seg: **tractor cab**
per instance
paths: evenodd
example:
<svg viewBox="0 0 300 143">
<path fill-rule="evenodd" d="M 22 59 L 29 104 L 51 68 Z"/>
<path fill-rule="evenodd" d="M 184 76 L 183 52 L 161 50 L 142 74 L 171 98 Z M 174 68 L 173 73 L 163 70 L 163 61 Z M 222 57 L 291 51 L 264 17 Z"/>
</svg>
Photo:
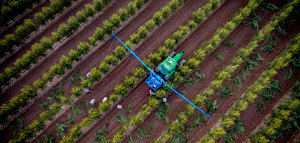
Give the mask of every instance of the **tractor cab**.
<svg viewBox="0 0 300 143">
<path fill-rule="evenodd" d="M 180 60 L 184 53 L 182 52 L 181 52 L 176 55 L 175 54 L 174 50 L 165 60 L 156 67 L 155 72 L 150 72 L 150 76 L 144 81 L 155 91 L 162 85 L 162 81 L 164 80 L 167 81 L 175 72 L 177 68 L 181 65 L 185 63 L 185 60 Z"/>
<path fill-rule="evenodd" d="M 181 57 L 185 54 L 182 52 L 181 52 L 176 55 L 174 54 L 177 54 L 173 51 L 163 62 L 159 64 L 160 65 L 156 67 L 155 72 L 162 77 L 167 81 L 175 72 L 177 68 L 181 65 L 185 63 L 185 60 L 181 60 L 180 62 Z"/>
</svg>

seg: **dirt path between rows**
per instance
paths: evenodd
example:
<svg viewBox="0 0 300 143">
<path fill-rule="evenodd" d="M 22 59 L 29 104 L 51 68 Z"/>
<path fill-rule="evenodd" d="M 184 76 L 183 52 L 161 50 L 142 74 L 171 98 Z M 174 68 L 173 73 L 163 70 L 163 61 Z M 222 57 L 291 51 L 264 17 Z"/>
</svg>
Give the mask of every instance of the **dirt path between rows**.
<svg viewBox="0 0 300 143">
<path fill-rule="evenodd" d="M 28 70 L 27 74 L 17 81 L 17 83 L 12 87 L 11 87 L 1 94 L 0 104 L 6 103 L 13 97 L 19 93 L 20 93 L 20 89 L 24 87 L 25 85 L 29 85 L 42 76 L 42 74 L 48 71 L 50 66 L 56 63 L 60 60 L 61 56 L 66 54 L 72 49 L 76 49 L 80 41 L 87 41 L 89 36 L 93 34 L 96 28 L 101 26 L 103 21 L 109 18 L 112 14 L 117 12 L 120 8 L 124 7 L 129 0 L 125 1 L 117 2 L 114 3 L 104 11 L 103 12 L 100 16 L 87 26 L 76 33 L 69 37 L 69 40 L 66 40 L 61 44 L 57 47 L 55 51 L 51 51 L 45 59 L 36 65 L 29 71 Z"/>
<path fill-rule="evenodd" d="M 55 31 L 56 31 L 60 24 L 65 23 L 67 23 L 68 18 L 71 16 L 76 16 L 77 11 L 78 11 L 85 7 L 83 6 L 88 3 L 92 3 L 92 0 L 78 0 L 74 2 L 73 2 L 71 7 L 66 8 L 64 12 L 55 15 L 56 18 L 50 21 L 49 20 L 49 24 L 39 26 L 40 30 L 38 31 L 32 32 L 32 34 L 22 42 L 23 44 L 19 46 L 11 53 L 1 60 L 0 65 L 0 72 L 4 72 L 4 69 L 8 67 L 14 66 L 14 62 L 18 59 L 22 57 L 27 51 L 31 50 L 31 46 L 35 43 L 39 43 L 42 38 L 45 37 L 51 37 L 51 33 Z"/>
<path fill-rule="evenodd" d="M 31 7 L 29 12 L 26 12 L 24 11 L 25 14 L 24 15 L 20 14 L 16 17 L 14 18 L 20 18 L 16 20 L 18 21 L 15 21 L 7 26 L 4 26 L 0 28 L 0 37 L 2 38 L 6 35 L 12 33 L 14 33 L 16 29 L 18 26 L 23 24 L 25 19 L 29 18 L 30 19 L 34 18 L 34 14 L 40 12 L 41 12 L 43 7 L 50 6 L 50 0 L 45 0 L 40 2 L 36 4 L 35 5 L 37 6 L 32 9 Z"/>
<path fill-rule="evenodd" d="M 240 94 L 241 96 L 249 86 L 252 85 L 261 74 L 267 67 L 267 63 L 273 60 L 276 56 L 280 54 L 280 49 L 286 48 L 285 47 L 289 39 L 293 38 L 291 37 L 296 33 L 290 32 L 284 40 L 279 41 L 280 43 L 274 47 L 277 47 L 277 50 L 269 54 L 263 54 L 260 49 L 261 48 L 257 48 L 254 52 L 254 53 L 258 53 L 265 59 L 263 63 L 262 62 L 258 63 L 261 65 L 257 68 L 257 70 L 251 72 L 251 75 L 247 77 L 248 78 L 244 81 L 243 81 L 241 76 L 240 75 L 241 67 L 238 68 L 231 77 L 234 77 L 238 75 L 242 82 L 242 88 L 237 88 L 233 83 L 229 81 L 225 81 L 223 85 L 231 85 L 233 93 L 233 94 L 234 95 L 227 99 L 223 99 L 220 97 L 216 95 L 219 90 L 216 91 L 211 101 L 217 101 L 219 107 L 213 115 L 215 120 L 214 121 L 210 120 L 203 126 L 198 127 L 196 130 L 192 130 L 191 132 L 187 133 L 190 137 L 201 137 L 213 126 L 232 105 L 238 98 Z M 195 140 L 200 139 L 198 138 Z M 293 29 L 296 30 L 298 29 Z"/>
<path fill-rule="evenodd" d="M 229 36 L 226 40 L 232 40 L 235 44 L 235 48 L 230 48 L 221 46 L 207 57 L 205 59 L 200 65 L 199 67 L 211 67 L 209 68 L 201 68 L 197 71 L 200 73 L 204 73 L 206 78 L 204 79 L 199 83 L 194 83 L 194 85 L 189 88 L 186 95 L 190 95 L 186 98 L 191 99 L 192 95 L 194 96 L 201 91 L 205 89 L 208 85 L 214 78 L 214 73 L 217 71 L 221 70 L 224 66 L 229 64 L 229 59 L 231 59 L 235 56 L 234 52 L 235 54 L 238 49 L 239 48 L 245 46 L 253 35 L 255 31 L 251 32 L 253 30 L 252 29 L 248 27 L 243 24 L 243 25 L 238 26 L 238 28 L 231 34 Z M 158 111 L 156 108 L 155 112 L 152 113 L 149 118 L 148 117 L 140 127 L 143 129 L 147 128 L 147 124 L 150 122 L 152 123 L 154 128 L 151 132 L 151 136 L 150 139 L 148 138 L 143 137 L 143 141 L 150 142 L 154 140 L 160 136 L 162 131 L 166 129 L 166 125 L 165 121 L 157 119 L 154 114 L 154 113 Z M 170 96 L 169 101 L 170 105 L 174 107 L 168 113 L 168 117 L 170 118 L 170 122 L 176 119 L 176 115 L 184 110 L 182 104 L 186 102 L 175 102 L 176 99 L 180 99 L 175 96 Z M 214 56 L 216 52 L 220 53 L 224 58 L 224 60 L 222 64 Z M 262 17 L 262 21 L 266 21 L 263 23 L 265 24 L 267 20 L 265 19 L 269 19 L 271 15 L 271 12 L 269 15 L 265 13 L 265 17 Z M 183 85 L 176 89 L 180 91 L 184 90 L 184 86 Z M 136 137 L 133 141 L 137 141 Z M 126 141 L 130 140 L 127 137 Z M 244 37 L 241 40 L 240 37 Z M 134 134 L 135 133 L 130 134 L 133 136 Z"/>
</svg>

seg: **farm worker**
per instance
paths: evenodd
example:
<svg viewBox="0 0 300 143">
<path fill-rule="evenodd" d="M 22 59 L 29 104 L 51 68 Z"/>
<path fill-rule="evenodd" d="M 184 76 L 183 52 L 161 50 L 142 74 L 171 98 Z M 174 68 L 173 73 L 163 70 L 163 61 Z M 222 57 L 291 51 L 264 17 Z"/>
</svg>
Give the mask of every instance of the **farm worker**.
<svg viewBox="0 0 300 143">
<path fill-rule="evenodd" d="M 90 72 L 88 72 L 86 76 L 88 78 L 90 78 Z"/>
<path fill-rule="evenodd" d="M 149 93 L 151 95 L 155 95 L 155 94 L 150 88 Z"/>
<path fill-rule="evenodd" d="M 85 92 L 89 92 L 90 91 L 89 88 L 84 88 Z"/>
<path fill-rule="evenodd" d="M 122 105 L 117 105 L 118 110 L 119 109 L 122 109 Z"/>
<path fill-rule="evenodd" d="M 167 102 L 167 98 L 163 97 L 165 98 L 162 99 L 165 104 Z"/>
<path fill-rule="evenodd" d="M 102 101 L 103 102 L 107 102 L 108 98 L 106 97 L 104 97 Z"/>
<path fill-rule="evenodd" d="M 93 99 L 90 101 L 90 105 L 93 105 L 95 103 L 95 99 Z"/>
</svg>

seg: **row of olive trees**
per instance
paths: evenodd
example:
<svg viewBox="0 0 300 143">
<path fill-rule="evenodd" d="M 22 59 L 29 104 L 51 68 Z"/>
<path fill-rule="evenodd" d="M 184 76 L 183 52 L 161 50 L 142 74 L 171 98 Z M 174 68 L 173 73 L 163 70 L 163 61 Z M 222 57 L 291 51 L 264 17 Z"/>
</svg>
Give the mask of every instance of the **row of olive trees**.
<svg viewBox="0 0 300 143">
<path fill-rule="evenodd" d="M 81 9 L 83 10 L 77 12 L 76 16 L 73 16 L 69 17 L 67 24 L 63 23 L 58 27 L 57 31 L 52 33 L 52 37 L 48 38 L 47 37 L 43 37 L 40 42 L 41 43 L 36 43 L 31 46 L 31 50 L 26 52 L 23 56 L 22 58 L 18 59 L 14 62 L 14 66 L 8 67 L 5 69 L 5 73 L 0 73 L 0 86 L 8 86 L 11 81 L 11 80 L 15 78 L 15 79 L 19 78 L 21 72 L 25 70 L 28 70 L 32 64 L 36 64 L 41 58 L 46 56 L 48 51 L 53 49 L 55 47 L 53 46 L 55 42 L 61 41 L 62 38 L 71 36 L 80 26 L 80 24 L 85 23 L 87 22 L 88 18 L 93 17 L 97 12 L 101 11 L 104 7 L 110 3 L 110 1 L 108 0 L 94 0 L 93 6 L 92 4 L 87 4 L 85 5 L 85 9 Z"/>
<path fill-rule="evenodd" d="M 31 8 L 34 3 L 38 3 L 41 1 L 39 0 L 12 0 L 8 2 L 6 3 L 8 4 L 4 4 L 1 6 L 0 19 L 0 25 L 3 26 L 7 24 L 10 20 L 15 18 L 18 14 L 23 13 L 27 8 Z"/>
<path fill-rule="evenodd" d="M 91 42 L 81 42 L 78 46 L 77 50 L 71 50 L 68 56 L 63 56 L 60 60 L 58 64 L 56 64 L 50 68 L 49 72 L 44 74 L 41 79 L 34 82 L 34 87 L 29 87 L 32 89 L 42 89 L 46 87 L 46 82 L 51 82 L 54 78 L 54 76 L 59 76 L 64 74 L 66 70 L 72 68 L 72 66 L 76 61 L 80 60 L 83 55 L 87 54 L 91 46 L 95 46 L 96 42 L 104 41 L 106 35 L 110 35 L 111 31 L 117 27 L 115 26 L 110 26 L 116 14 L 114 14 L 110 19 L 111 22 L 105 21 L 102 28 L 97 28 L 93 36 L 91 36 L 88 38 L 95 37 L 97 41 Z M 50 106 L 48 110 L 41 113 L 39 118 L 35 120 L 28 126 L 17 135 L 20 135 L 10 142 L 15 142 L 24 141 L 29 138 L 30 138 L 37 132 L 43 129 L 46 121 L 49 120 L 53 120 L 52 115 L 55 115 L 61 108 L 64 105 L 70 104 L 72 98 L 64 96 L 60 97 L 61 103 L 54 103 Z M 141 0 L 137 0 L 134 2 L 130 2 L 127 6 L 127 8 L 120 9 L 118 13 L 126 14 L 122 21 L 126 21 L 129 17 L 134 15 L 136 11 L 142 7 L 147 1 Z M 97 68 L 93 68 L 91 72 L 91 80 L 95 81 L 101 79 L 101 72 Z M 116 55 L 121 59 L 125 54 L 126 50 L 121 47 L 117 47 L 115 51 Z M 110 55 L 105 58 L 105 62 L 110 64 L 108 66 L 115 64 L 116 57 Z M 92 83 L 88 80 L 83 80 L 82 85 L 88 86 Z M 93 111 L 89 111 L 90 114 L 93 114 L 93 118 L 99 115 Z M 108 4 L 110 0 L 105 0 L 106 4 Z M 76 88 L 71 89 L 76 91 Z M 106 73 L 103 70 L 102 73 Z M 27 102 L 26 100 L 21 102 Z M 102 108 L 105 109 L 104 105 Z M 32 98 L 36 96 L 35 94 Z M 87 120 L 84 121 L 87 122 Z M 130 11 L 131 8 L 131 13 Z"/>
<path fill-rule="evenodd" d="M 73 63 L 81 59 L 81 57 L 87 54 L 90 48 L 90 44 L 87 42 L 80 42 L 76 50 L 71 50 L 67 56 L 62 56 L 59 62 L 52 66 L 47 73 L 44 73 L 42 77 L 38 80 L 34 81 L 33 86 L 26 86 L 25 88 L 21 89 L 22 93 L 12 98 L 9 103 L 1 105 L 0 118 L 1 123 L 7 122 L 7 116 L 13 115 L 17 112 L 19 108 L 24 107 L 29 99 L 36 97 L 38 89 L 42 89 L 45 88 L 48 82 L 52 82 L 55 76 L 60 76 L 64 74 L 66 70 L 71 68 Z M 6 69 L 7 74 L 0 74 L 0 81 L 8 81 L 10 77 L 20 76 L 18 70 L 28 68 L 31 63 L 38 63 L 38 56 L 46 56 L 46 50 L 51 48 L 55 40 L 49 38 L 43 37 L 41 44 L 37 43 L 32 46 L 32 51 L 27 52 L 22 59 L 18 59 L 15 63 L 16 67 L 10 67 Z M 86 13 L 88 11 L 95 11 L 94 9 L 95 5 L 89 9 L 89 5 L 84 9 L 80 12 Z M 57 33 L 65 36 L 65 31 L 60 26 Z M 62 24 L 66 27 L 71 30 L 75 30 L 78 28 L 70 28 L 70 25 Z M 98 1 L 102 3 L 102 0 L 98 0 Z M 107 1 L 106 5 L 110 2 Z M 35 91 L 33 92 L 27 92 L 29 91 Z"/>
<path fill-rule="evenodd" d="M 134 68 L 132 72 L 132 76 L 126 77 L 122 84 L 118 84 L 115 88 L 115 92 L 109 96 L 108 102 L 101 102 L 98 109 L 93 108 L 89 111 L 90 115 L 84 119 L 79 123 L 73 127 L 74 133 L 71 133 L 69 137 L 63 138 L 63 142 L 67 140 L 71 140 L 71 138 L 75 139 L 78 137 L 72 134 L 79 134 L 81 128 L 90 126 L 91 122 L 99 118 L 101 114 L 105 112 L 112 107 L 113 104 L 122 98 L 126 98 L 128 94 L 128 89 L 134 87 L 136 83 L 137 78 L 141 78 L 147 72 L 142 68 Z M 74 98 L 82 96 L 82 92 L 83 88 L 89 88 L 93 86 L 94 82 L 97 82 L 101 80 L 101 78 L 98 78 L 100 74 L 106 74 L 109 72 L 109 68 L 116 65 L 118 61 L 125 57 L 126 51 L 125 47 L 118 46 L 115 50 L 114 55 L 110 55 L 106 56 L 104 62 L 101 63 L 98 68 L 93 68 L 90 72 L 90 78 L 82 81 L 81 86 L 77 86 L 72 89 L 73 95 Z M 166 9 L 170 9 L 168 7 L 172 6 L 172 10 L 167 16 L 163 17 L 159 23 L 155 23 L 154 17 L 158 14 L 154 14 L 153 18 L 148 21 L 142 26 L 137 30 L 137 33 L 131 35 L 129 40 L 125 43 L 130 49 L 135 45 L 133 44 L 138 44 L 142 39 L 146 38 L 148 32 L 153 31 L 155 27 L 160 25 L 163 20 L 168 18 L 172 12 L 176 11 L 180 5 L 182 5 L 185 1 L 176 0 L 172 0 L 167 6 L 163 7 L 160 11 L 155 13 L 161 13 L 162 11 L 166 12 L 165 8 Z M 159 51 L 163 52 L 166 58 L 168 52 L 165 48 L 161 48 Z M 134 121 L 140 121 L 141 117 L 137 117 Z M 95 34 L 94 37 L 98 37 Z M 80 130 L 74 130 L 78 128 Z"/>
<path fill-rule="evenodd" d="M 5 56 L 7 52 L 11 52 L 15 50 L 13 46 L 17 46 L 22 43 L 22 40 L 26 38 L 33 32 L 37 30 L 40 25 L 44 24 L 49 20 L 54 19 L 55 14 L 60 13 L 62 13 L 65 7 L 67 7 L 71 6 L 72 2 L 72 0 L 61 0 L 63 1 L 55 0 L 51 0 L 51 2 L 50 6 L 44 7 L 43 6 L 42 11 L 35 14 L 33 20 L 29 19 L 30 18 L 25 19 L 23 25 L 19 25 L 16 29 L 14 34 L 8 34 L 4 36 L 5 37 L 0 40 L 0 51 L 1 49 L 0 58 L 1 58 Z M 22 0 L 25 1 L 27 0 Z"/>
<path fill-rule="evenodd" d="M 243 97 L 236 101 L 233 107 L 228 113 L 227 115 L 222 118 L 221 123 L 221 127 L 215 127 L 214 129 L 210 130 L 207 137 L 201 140 L 201 141 L 206 142 L 208 142 L 216 140 L 225 135 L 226 133 L 225 129 L 229 127 L 234 124 L 234 120 L 240 116 L 240 112 L 246 110 L 249 103 L 252 103 L 257 96 L 257 94 L 261 93 L 264 88 L 267 88 L 270 83 L 272 77 L 277 74 L 277 71 L 285 67 L 289 64 L 294 53 L 296 53 L 300 49 L 296 46 L 300 43 L 299 37 L 300 39 L 300 34 L 299 34 L 291 41 L 293 41 L 291 45 L 280 55 L 275 58 L 269 65 L 266 71 L 263 72 L 258 80 L 252 85 L 248 88 L 243 96 Z"/>
<path fill-rule="evenodd" d="M 264 126 L 260 127 L 259 132 L 251 135 L 252 142 L 257 143 L 264 142 L 268 142 L 274 138 L 273 136 L 278 128 L 282 126 L 285 120 L 289 119 L 290 115 L 293 111 L 294 110 L 296 110 L 300 104 L 300 102 L 298 98 L 297 97 L 297 91 L 299 88 L 299 82 L 297 82 L 294 87 L 291 94 L 288 96 L 292 97 L 288 100 L 283 102 L 279 105 L 277 109 L 272 112 L 272 116 L 266 121 Z"/>
</svg>

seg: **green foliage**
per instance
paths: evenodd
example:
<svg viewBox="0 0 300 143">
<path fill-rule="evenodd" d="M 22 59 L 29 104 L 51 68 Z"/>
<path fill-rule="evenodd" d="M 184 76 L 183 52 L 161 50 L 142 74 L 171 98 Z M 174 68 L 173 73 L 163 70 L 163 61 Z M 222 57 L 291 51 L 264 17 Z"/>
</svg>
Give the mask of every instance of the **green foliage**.
<svg viewBox="0 0 300 143">
<path fill-rule="evenodd" d="M 141 39 L 146 37 L 148 32 L 148 31 L 145 26 L 141 26 L 138 30 L 138 33 Z"/>
<path fill-rule="evenodd" d="M 145 23 L 145 26 L 148 31 L 152 31 L 153 30 L 155 26 L 155 22 L 154 19 L 152 19 L 148 21 Z"/>
<path fill-rule="evenodd" d="M 231 40 L 229 41 L 224 41 L 223 40 L 222 45 L 228 47 L 233 47 L 234 45 L 234 44 Z"/>
<path fill-rule="evenodd" d="M 169 108 L 170 107 L 160 104 L 158 107 L 158 112 L 155 113 L 155 117 L 160 119 L 164 119 L 164 120 L 168 125 L 169 123 L 169 119 L 167 115 L 167 111 Z"/>
<path fill-rule="evenodd" d="M 57 136 L 61 137 L 65 136 L 64 133 L 67 127 L 69 127 L 69 125 L 68 125 L 57 123 L 56 127 L 57 125 Z"/>
<path fill-rule="evenodd" d="M 122 84 L 118 84 L 115 88 L 116 95 L 117 94 L 118 94 L 125 98 L 126 97 L 128 93 L 128 89 L 126 88 L 127 87 Z"/>
<path fill-rule="evenodd" d="M 131 77 L 125 77 L 123 85 L 126 87 L 130 87 L 133 88 L 136 83 L 136 80 L 134 76 L 129 76 Z"/>
<path fill-rule="evenodd" d="M 196 70 L 195 74 L 197 78 L 196 81 L 197 82 L 198 82 L 203 79 L 205 78 L 205 74 L 203 72 L 202 74 L 197 72 Z"/>
<path fill-rule="evenodd" d="M 41 12 L 39 12 L 35 14 L 34 17 L 34 18 L 39 25 L 45 24 L 45 23 L 47 20 L 46 16 Z"/>
<path fill-rule="evenodd" d="M 99 67 L 99 68 L 101 72 L 101 73 L 105 74 L 108 73 L 110 66 L 107 62 L 102 62 Z"/>
<path fill-rule="evenodd" d="M 141 39 L 139 34 L 137 33 L 133 34 L 130 36 L 130 41 L 135 44 L 138 44 L 139 43 Z"/>
<path fill-rule="evenodd" d="M 157 12 L 153 15 L 153 19 L 156 25 L 158 25 L 162 22 L 163 18 L 162 12 L 159 11 Z"/>
<path fill-rule="evenodd" d="M 115 116 L 115 121 L 121 123 L 126 123 L 127 121 L 127 120 L 124 114 L 120 114 Z"/>
<path fill-rule="evenodd" d="M 78 29 L 80 25 L 80 21 L 74 16 L 71 16 L 70 18 L 69 16 L 68 23 L 69 24 L 71 29 L 74 30 Z"/>
<path fill-rule="evenodd" d="M 119 15 L 117 14 L 113 14 L 110 19 L 111 22 L 114 27 L 119 27 L 120 25 L 121 19 Z"/>
<path fill-rule="evenodd" d="M 282 38 L 286 35 L 286 31 L 284 30 L 279 26 L 277 26 L 276 30 L 275 28 L 275 33 L 281 38 Z"/>
<path fill-rule="evenodd" d="M 94 16 L 96 12 L 93 6 L 94 5 L 88 4 L 86 4 L 85 7 L 84 12 L 87 17 L 89 17 Z"/>
<path fill-rule="evenodd" d="M 234 85 L 240 88 L 241 88 L 242 85 L 239 77 L 237 76 L 236 76 L 233 78 L 229 80 L 234 83 Z"/>
<path fill-rule="evenodd" d="M 169 18 L 169 16 L 171 13 L 172 12 L 170 6 L 164 6 L 161 10 L 163 19 L 166 19 L 168 16 Z"/>
<path fill-rule="evenodd" d="M 216 101 L 212 102 L 208 101 L 206 101 L 207 107 L 207 113 L 210 114 L 215 112 L 217 108 L 218 110 L 219 106 L 218 106 Z"/>
<path fill-rule="evenodd" d="M 293 71 L 290 69 L 292 68 L 285 68 L 284 73 L 284 78 L 285 80 L 290 79 L 291 75 L 292 77 Z"/>
<path fill-rule="evenodd" d="M 132 73 L 135 78 L 139 78 L 143 77 L 146 73 L 146 72 L 143 68 L 139 67 L 141 68 L 134 68 L 132 71 Z"/>
<path fill-rule="evenodd" d="M 137 9 L 137 7 L 135 3 L 133 2 L 129 2 L 127 5 L 128 14 L 130 15 L 134 15 Z"/>
<path fill-rule="evenodd" d="M 223 62 L 224 58 L 218 53 L 215 53 L 215 57 L 220 61 Z"/>
<path fill-rule="evenodd" d="M 124 21 L 128 18 L 129 14 L 128 16 L 128 10 L 124 8 L 120 8 L 122 9 L 119 9 L 118 14 L 119 15 L 121 20 Z"/>
<path fill-rule="evenodd" d="M 54 64 L 50 69 L 49 71 L 51 74 L 62 75 L 65 73 L 64 69 L 61 65 L 57 64 Z"/>
<path fill-rule="evenodd" d="M 105 7 L 105 3 L 104 5 L 103 0 L 93 0 L 93 5 L 95 10 L 99 12 L 100 11 Z"/>
<path fill-rule="evenodd" d="M 218 95 L 224 98 L 226 98 L 232 96 L 232 89 L 230 85 L 228 85 L 226 86 L 221 88 L 219 92 L 218 91 Z"/>
<path fill-rule="evenodd" d="M 80 97 L 82 94 L 82 87 L 76 86 L 72 88 L 72 91 L 73 95 L 72 93 L 73 97 Z"/>
<path fill-rule="evenodd" d="M 117 46 L 114 52 L 116 57 L 119 59 L 122 59 L 126 53 L 126 51 L 125 47 L 121 46 Z"/>
<path fill-rule="evenodd" d="M 98 106 L 100 107 L 98 107 L 100 111 L 104 112 L 108 110 L 110 106 L 109 102 L 103 102 Z"/>
</svg>

